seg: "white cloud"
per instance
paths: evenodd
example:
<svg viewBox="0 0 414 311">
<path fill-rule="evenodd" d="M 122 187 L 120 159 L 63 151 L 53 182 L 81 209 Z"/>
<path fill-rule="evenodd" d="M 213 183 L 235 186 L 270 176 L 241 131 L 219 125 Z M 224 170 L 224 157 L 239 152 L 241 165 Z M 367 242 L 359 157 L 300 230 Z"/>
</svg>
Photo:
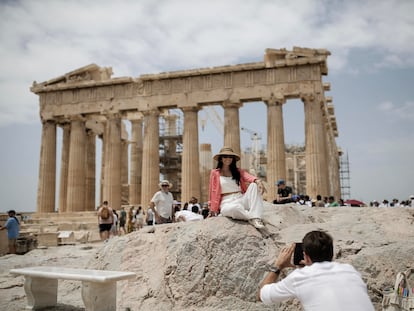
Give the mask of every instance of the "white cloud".
<svg viewBox="0 0 414 311">
<path fill-rule="evenodd" d="M 32 119 L 36 105 L 25 95 L 33 80 L 44 81 L 85 65 L 95 63 L 101 66 L 112 66 L 115 76 L 138 76 L 145 73 L 233 64 L 243 62 L 261 61 L 266 47 L 290 49 L 294 46 L 325 48 L 333 52 L 328 61 L 331 72 L 352 72 L 357 75 L 361 69 L 350 58 L 354 50 L 378 51 L 374 61 L 376 68 L 412 66 L 414 61 L 409 56 L 414 47 L 413 16 L 414 2 L 410 1 L 347 1 L 243 1 L 239 0 L 219 1 L 195 1 L 191 0 L 153 1 L 56 1 L 46 0 L 41 2 L 37 1 L 8 2 L 0 4 L 0 56 L 2 68 L 0 75 L 0 102 L 0 124 Z"/>
<path fill-rule="evenodd" d="M 392 110 L 394 108 L 394 104 L 391 102 L 388 101 L 384 102 L 380 104 L 379 104 L 378 108 L 380 111 L 384 111 L 386 112 Z"/>
<path fill-rule="evenodd" d="M 398 120 L 413 120 L 414 122 L 414 102 L 412 101 L 408 101 L 400 105 L 396 105 L 391 102 L 387 101 L 378 105 L 378 109 L 383 112 L 385 112 L 387 117 L 392 117 L 397 119 Z"/>
</svg>

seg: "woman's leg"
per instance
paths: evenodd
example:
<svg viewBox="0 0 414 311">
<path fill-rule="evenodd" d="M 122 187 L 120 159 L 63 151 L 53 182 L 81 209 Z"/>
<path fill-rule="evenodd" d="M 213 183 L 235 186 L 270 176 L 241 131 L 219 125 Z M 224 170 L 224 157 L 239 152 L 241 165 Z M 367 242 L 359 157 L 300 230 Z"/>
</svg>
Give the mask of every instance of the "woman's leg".
<svg viewBox="0 0 414 311">
<path fill-rule="evenodd" d="M 251 218 L 243 203 L 243 196 L 240 194 L 233 194 L 225 197 L 223 199 L 220 206 L 220 211 L 223 216 L 229 217 L 235 219 L 243 220 L 247 220 Z"/>
<path fill-rule="evenodd" d="M 249 219 L 256 218 L 261 218 L 263 213 L 263 200 L 257 185 L 256 183 L 251 183 L 248 188 L 246 192 L 243 196 L 243 204 L 247 210 L 249 215 Z"/>
</svg>

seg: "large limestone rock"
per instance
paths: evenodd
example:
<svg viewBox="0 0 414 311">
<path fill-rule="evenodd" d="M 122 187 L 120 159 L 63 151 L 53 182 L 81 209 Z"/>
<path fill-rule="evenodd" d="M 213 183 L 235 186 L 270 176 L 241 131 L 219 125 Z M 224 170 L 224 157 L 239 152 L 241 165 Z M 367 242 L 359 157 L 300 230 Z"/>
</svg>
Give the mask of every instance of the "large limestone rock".
<svg viewBox="0 0 414 311">
<path fill-rule="evenodd" d="M 173 224 L 156 226 L 154 233 L 147 233 L 148 229 L 111 241 L 101 249 L 96 258 L 88 264 L 91 268 L 118 269 L 136 272 L 138 276 L 136 280 L 124 283 L 119 290 L 119 311 L 127 308 L 134 310 L 274 310 L 276 306 L 268 307 L 256 302 L 257 287 L 266 272 L 266 265 L 272 262 L 282 245 L 295 241 L 300 241 L 305 233 L 311 230 L 322 229 L 329 231 L 335 239 L 336 260 L 351 263 L 359 270 L 368 285 L 370 297 L 378 308 L 381 301 L 381 289 L 392 284 L 396 273 L 414 264 L 414 243 L 406 243 L 414 238 L 413 211 L 402 209 L 348 208 L 313 209 L 287 205 L 277 206 L 268 204 L 266 208 L 265 218 L 269 232 L 260 232 L 246 222 L 233 220 L 223 217 L 214 218 L 199 222 Z M 278 310 L 301 310 L 299 301 L 289 301 L 282 304 Z"/>
<path fill-rule="evenodd" d="M 414 266 L 414 209 L 388 208 L 312 208 L 286 205 L 278 206 L 267 204 L 264 217 L 268 232 L 259 232 L 246 222 L 219 217 L 197 222 L 160 225 L 149 227 L 125 236 L 112 238 L 106 243 L 52 247 L 48 249 L 36 249 L 22 256 L 8 255 L 0 258 L 0 310 L 16 311 L 24 309 L 26 300 L 23 288 L 23 278 L 9 275 L 9 269 L 37 265 L 46 265 L 131 271 L 137 274 L 137 279 L 118 282 L 117 311 L 196 310 L 301 310 L 300 302 L 293 300 L 287 301 L 278 306 L 267 307 L 255 301 L 257 286 L 266 272 L 266 265 L 272 262 L 283 244 L 301 240 L 306 232 L 317 229 L 326 230 L 334 237 L 336 260 L 354 265 L 368 285 L 368 292 L 377 310 L 381 310 L 381 290 L 393 285 L 396 273 Z M 60 305 L 52 310 L 66 311 L 71 310 L 79 311 L 84 310 L 80 292 L 80 282 L 63 281 L 59 283 L 58 301 Z"/>
</svg>

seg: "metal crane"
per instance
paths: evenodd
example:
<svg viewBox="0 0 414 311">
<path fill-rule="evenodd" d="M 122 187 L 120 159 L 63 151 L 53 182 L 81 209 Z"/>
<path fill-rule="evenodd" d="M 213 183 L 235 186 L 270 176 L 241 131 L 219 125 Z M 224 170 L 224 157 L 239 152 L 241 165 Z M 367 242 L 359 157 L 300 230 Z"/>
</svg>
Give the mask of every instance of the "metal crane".
<svg viewBox="0 0 414 311">
<path fill-rule="evenodd" d="M 262 138 L 260 134 L 250 129 L 244 128 L 246 127 L 241 127 L 241 130 L 246 132 L 250 134 L 251 135 L 252 145 L 251 149 L 252 153 L 252 155 L 250 163 L 250 170 L 253 170 L 256 175 L 260 173 L 261 169 L 260 168 L 260 141 Z"/>
<path fill-rule="evenodd" d="M 205 126 L 207 119 L 209 119 L 214 122 L 213 123 L 217 130 L 221 135 L 224 135 L 224 123 L 222 118 L 219 114 L 215 109 L 214 106 L 207 106 L 203 107 L 203 111 L 204 111 L 206 116 L 205 119 L 201 119 L 201 123 L 202 129 L 203 131 Z"/>
</svg>

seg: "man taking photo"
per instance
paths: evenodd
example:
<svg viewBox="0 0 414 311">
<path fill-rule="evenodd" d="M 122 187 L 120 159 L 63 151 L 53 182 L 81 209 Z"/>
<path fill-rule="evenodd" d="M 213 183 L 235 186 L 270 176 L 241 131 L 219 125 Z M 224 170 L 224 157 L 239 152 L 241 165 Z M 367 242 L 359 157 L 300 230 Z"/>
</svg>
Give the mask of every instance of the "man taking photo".
<svg viewBox="0 0 414 311">
<path fill-rule="evenodd" d="M 274 265 L 259 286 L 258 299 L 266 304 L 276 303 L 291 298 L 297 298 L 301 303 L 305 311 L 374 311 L 374 308 L 367 293 L 367 288 L 360 275 L 351 265 L 342 263 L 332 262 L 333 256 L 333 241 L 330 235 L 322 231 L 311 231 L 304 236 L 302 245 L 303 249 L 303 261 L 304 267 L 296 269 L 281 280 L 276 282 L 282 270 L 289 267 L 295 267 L 291 262 L 292 255 L 295 250 L 296 243 L 283 248 L 277 259 L 275 260 Z"/>
</svg>

